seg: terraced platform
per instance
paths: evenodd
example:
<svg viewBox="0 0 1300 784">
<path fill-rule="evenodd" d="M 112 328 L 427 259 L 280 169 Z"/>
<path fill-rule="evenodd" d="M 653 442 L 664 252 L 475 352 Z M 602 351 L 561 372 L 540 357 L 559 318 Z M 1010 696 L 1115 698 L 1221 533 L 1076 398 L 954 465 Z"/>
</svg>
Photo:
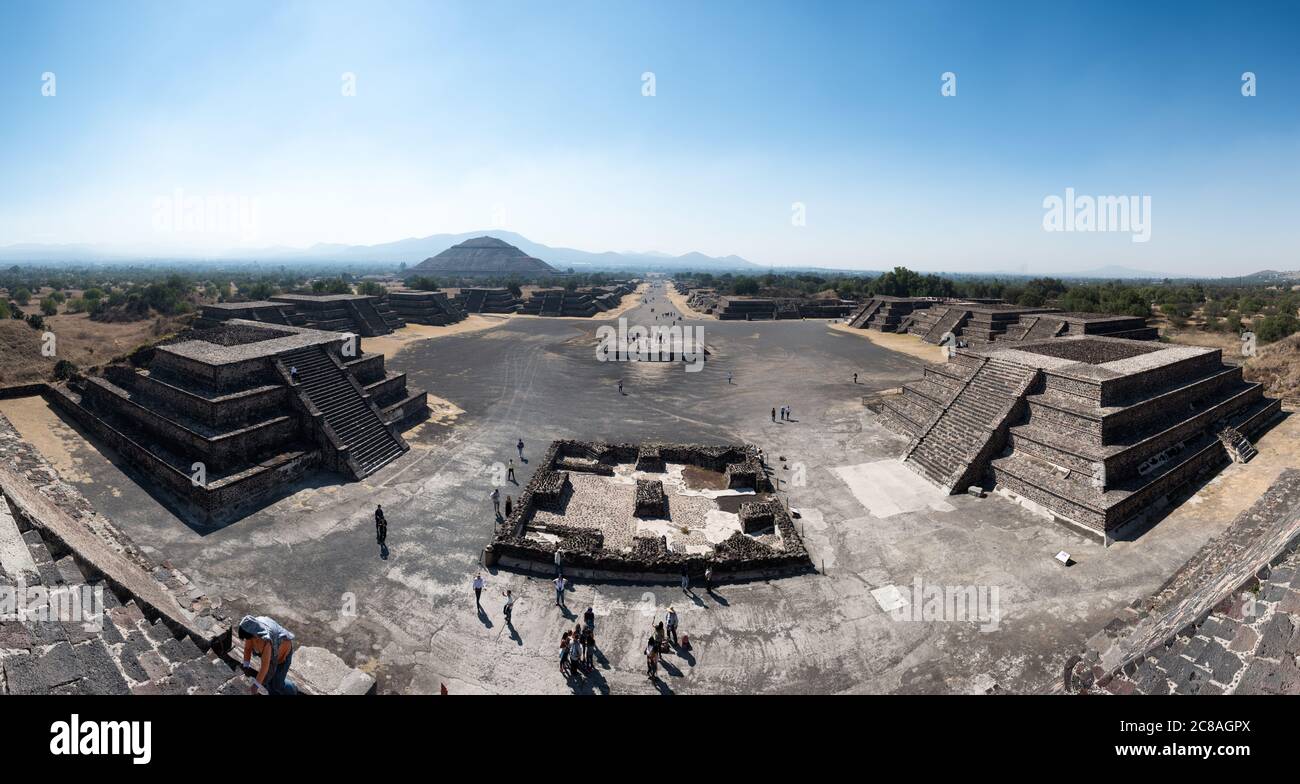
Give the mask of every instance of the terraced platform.
<svg viewBox="0 0 1300 784">
<path fill-rule="evenodd" d="M 1004 491 L 1106 540 L 1126 524 L 1141 519 L 1198 477 L 1217 469 L 1226 459 L 1248 459 L 1254 451 L 1248 438 L 1269 425 L 1280 411 L 1280 401 L 1264 398 L 1261 385 L 1244 381 L 1240 368 L 1224 365 L 1219 349 L 1164 345 L 1143 340 L 1080 335 L 958 349 L 947 364 L 928 367 L 922 379 L 904 384 L 902 394 L 885 398 L 881 421 L 912 439 L 904 455 L 906 463 L 933 482 L 957 493 L 970 484 L 993 483 Z"/>
</svg>

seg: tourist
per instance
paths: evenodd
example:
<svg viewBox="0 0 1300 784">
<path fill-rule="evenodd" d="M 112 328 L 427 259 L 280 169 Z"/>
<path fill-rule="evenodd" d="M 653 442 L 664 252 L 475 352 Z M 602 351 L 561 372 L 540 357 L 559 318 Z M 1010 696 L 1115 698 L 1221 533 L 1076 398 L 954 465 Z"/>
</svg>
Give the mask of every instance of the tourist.
<svg viewBox="0 0 1300 784">
<path fill-rule="evenodd" d="M 570 638 L 570 649 L 569 653 L 571 669 L 575 674 L 580 674 L 583 658 L 581 639 L 581 630 L 576 627 Z"/>
<path fill-rule="evenodd" d="M 564 599 L 565 579 L 561 576 L 557 576 L 553 583 L 555 587 L 556 595 L 556 606 L 563 607 L 564 605 Z"/>
<path fill-rule="evenodd" d="M 374 515 L 376 528 L 377 543 L 382 546 L 386 544 L 387 526 L 386 519 L 381 505 L 377 505 Z"/>
<path fill-rule="evenodd" d="M 728 371 L 727 378 L 728 384 L 731 385 L 733 376 L 731 371 Z"/>
<path fill-rule="evenodd" d="M 620 379 L 618 382 L 618 392 L 621 394 L 619 395 L 623 394 L 623 390 L 624 386 L 623 380 Z"/>
<path fill-rule="evenodd" d="M 251 694 L 278 695 L 293 695 L 297 693 L 296 685 L 287 678 L 292 662 L 294 635 L 268 616 L 256 617 L 249 615 L 242 618 L 237 629 L 237 637 L 244 641 L 242 666 L 245 672 L 251 672 L 251 659 L 254 652 L 259 656 L 260 666 L 250 690 Z"/>
<path fill-rule="evenodd" d="M 677 638 L 678 616 L 674 608 L 670 606 L 666 614 L 665 619 L 668 638 L 669 638 L 675 646 L 678 642 Z"/>
<path fill-rule="evenodd" d="M 510 517 L 512 513 L 512 499 L 510 495 L 507 495 L 505 505 L 505 514 L 506 518 Z"/>
<path fill-rule="evenodd" d="M 594 629 L 589 625 L 582 630 L 582 640 L 584 651 L 584 663 L 589 672 L 593 668 L 595 643 L 594 636 Z"/>
<path fill-rule="evenodd" d="M 772 407 L 771 415 L 773 423 L 774 422 L 776 422 L 776 409 Z"/>
<path fill-rule="evenodd" d="M 785 408 L 785 419 L 789 422 L 792 418 L 792 408 L 788 404 Z"/>
<path fill-rule="evenodd" d="M 593 629 L 595 617 L 593 607 L 588 607 L 583 615 L 583 624 L 589 629 Z"/>
<path fill-rule="evenodd" d="M 480 573 L 478 573 L 473 581 L 472 585 L 475 597 L 476 607 L 481 609 L 481 593 L 486 584 Z"/>
<path fill-rule="evenodd" d="M 704 574 L 704 581 L 706 592 L 712 593 L 712 584 L 713 572 L 712 565 L 710 564 L 706 566 Z"/>
<path fill-rule="evenodd" d="M 560 644 L 560 659 L 559 664 L 561 673 L 566 677 L 570 677 L 569 663 L 570 661 L 570 634 L 567 630 L 563 635 Z"/>
<path fill-rule="evenodd" d="M 290 371 L 290 375 L 291 383 L 297 383 L 299 379 L 298 369 L 294 366 L 291 366 Z"/>
<path fill-rule="evenodd" d="M 659 650 L 653 637 L 648 642 L 645 650 L 645 654 L 647 659 L 647 675 L 650 680 L 656 680 Z"/>
<path fill-rule="evenodd" d="M 517 443 L 517 448 L 520 459 L 523 460 L 524 441 L 520 438 Z"/>
<path fill-rule="evenodd" d="M 853 383 L 856 384 L 858 383 L 858 374 L 856 371 L 853 375 Z"/>
<path fill-rule="evenodd" d="M 688 566 L 684 565 L 683 566 L 680 578 L 681 585 L 683 592 L 689 594 L 690 592 L 689 586 L 690 582 Z"/>
<path fill-rule="evenodd" d="M 516 482 L 514 462 L 512 458 L 508 461 L 507 472 L 507 480 L 511 482 Z"/>
<path fill-rule="evenodd" d="M 512 625 L 511 621 L 513 606 L 515 602 L 515 598 L 510 590 L 508 589 L 502 593 L 506 600 L 503 607 L 503 612 L 505 619 L 507 625 Z"/>
<path fill-rule="evenodd" d="M 499 489 L 494 487 L 490 496 L 494 510 L 495 515 L 499 520 L 501 516 L 500 509 L 500 496 Z"/>
<path fill-rule="evenodd" d="M 665 644 L 665 629 L 663 621 L 657 621 L 653 630 L 654 631 L 653 638 L 657 646 L 662 649 Z"/>
</svg>

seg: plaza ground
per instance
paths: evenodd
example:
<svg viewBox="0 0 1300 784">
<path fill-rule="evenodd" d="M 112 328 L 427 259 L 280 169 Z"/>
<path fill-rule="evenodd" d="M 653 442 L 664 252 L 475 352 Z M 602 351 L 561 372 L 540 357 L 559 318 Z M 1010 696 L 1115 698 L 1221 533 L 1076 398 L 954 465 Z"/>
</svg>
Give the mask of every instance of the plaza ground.
<svg viewBox="0 0 1300 784">
<path fill-rule="evenodd" d="M 1126 604 L 1153 591 L 1180 564 L 1252 502 L 1286 464 L 1295 462 L 1296 426 L 1288 419 L 1260 440 L 1257 460 L 1230 468 L 1148 532 L 1107 548 L 998 497 L 946 496 L 895 462 L 905 442 L 877 424 L 862 397 L 919 376 L 923 361 L 817 321 L 737 322 L 698 320 L 712 353 L 702 372 L 687 373 L 681 364 L 598 362 L 596 329 L 610 319 L 506 319 L 425 341 L 398 334 L 388 365 L 456 410 L 406 433 L 412 450 L 361 483 L 318 472 L 282 500 L 234 523 L 210 530 L 177 518 L 120 461 L 36 399 L 0 401 L 0 409 L 92 502 L 140 544 L 174 563 L 236 613 L 249 609 L 278 617 L 306 644 L 326 646 L 378 678 L 381 692 L 533 692 L 915 692 L 1036 691 L 1059 677 L 1064 660 Z M 548 578 L 481 569 L 478 562 L 494 525 L 489 492 L 521 437 L 527 458 L 539 457 L 552 439 L 757 444 L 772 463 L 819 573 L 685 594 L 676 585 L 576 584 L 561 611 Z M 876 596 L 909 595 L 916 579 L 926 585 L 998 588 L 999 623 L 894 620 Z M 596 612 L 597 673 L 569 682 L 557 671 L 559 637 L 589 605 Z M 657 685 L 645 679 L 641 650 L 654 618 L 672 604 L 694 644 L 689 656 L 668 654 Z M 381 502 L 389 522 L 388 551 L 376 546 L 371 514 Z M 512 630 L 503 623 L 500 592 L 509 588 L 519 597 Z M 469 584 L 478 570 L 489 580 L 482 613 L 476 612 Z M 638 304 L 624 314 L 631 324 L 656 324 L 648 305 Z M 501 493 L 517 496 L 532 472 L 527 462 Z M 792 422 L 772 422 L 770 409 L 791 405 Z M 1068 550 L 1077 563 L 1065 569 L 1051 557 Z"/>
</svg>

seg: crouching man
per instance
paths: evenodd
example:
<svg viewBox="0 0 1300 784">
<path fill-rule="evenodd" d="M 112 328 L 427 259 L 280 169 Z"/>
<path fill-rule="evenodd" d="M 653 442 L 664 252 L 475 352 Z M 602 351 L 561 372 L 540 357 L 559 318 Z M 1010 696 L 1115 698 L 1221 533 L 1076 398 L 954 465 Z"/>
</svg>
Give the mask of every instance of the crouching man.
<svg viewBox="0 0 1300 784">
<path fill-rule="evenodd" d="M 287 695 L 297 694 L 296 686 L 287 677 L 292 660 L 294 635 L 268 616 L 255 617 L 250 615 L 243 617 L 238 626 L 237 635 L 244 643 L 242 664 L 245 672 L 251 674 L 251 657 L 255 651 L 260 659 L 260 668 L 255 677 L 255 683 L 249 692 L 254 694 Z"/>
</svg>

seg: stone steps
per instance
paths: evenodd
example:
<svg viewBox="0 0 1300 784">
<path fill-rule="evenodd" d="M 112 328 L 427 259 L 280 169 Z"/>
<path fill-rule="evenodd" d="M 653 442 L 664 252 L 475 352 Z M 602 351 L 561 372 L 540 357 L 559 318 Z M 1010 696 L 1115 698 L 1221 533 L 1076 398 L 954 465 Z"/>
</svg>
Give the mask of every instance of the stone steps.
<svg viewBox="0 0 1300 784">
<path fill-rule="evenodd" d="M 361 476 L 366 476 L 406 451 L 380 416 L 352 384 L 346 372 L 340 368 L 317 345 L 285 353 L 282 358 L 284 365 L 297 367 L 299 372 L 298 385 L 321 413 L 342 444 L 346 447 L 361 472 Z"/>
</svg>

